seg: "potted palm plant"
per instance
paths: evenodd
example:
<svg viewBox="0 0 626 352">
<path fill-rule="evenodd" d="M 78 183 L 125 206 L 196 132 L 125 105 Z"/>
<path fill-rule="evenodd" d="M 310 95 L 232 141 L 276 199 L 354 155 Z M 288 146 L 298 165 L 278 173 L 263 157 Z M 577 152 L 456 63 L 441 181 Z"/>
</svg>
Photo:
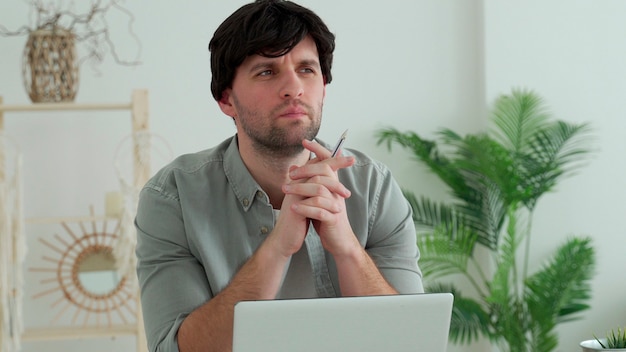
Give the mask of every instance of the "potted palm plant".
<svg viewBox="0 0 626 352">
<path fill-rule="evenodd" d="M 612 330 L 607 333 L 605 338 L 600 339 L 594 335 L 594 339 L 581 342 L 580 346 L 582 347 L 583 352 L 611 351 L 626 351 L 626 326 L 623 330 L 620 326 L 616 330 Z"/>
<path fill-rule="evenodd" d="M 590 284 L 596 257 L 589 237 L 572 237 L 565 240 L 535 273 L 529 273 L 529 261 L 532 219 L 539 198 L 556 187 L 557 182 L 579 168 L 591 153 L 588 143 L 589 125 L 550 120 L 541 97 L 529 90 L 513 90 L 511 94 L 499 97 L 495 102 L 491 116 L 492 127 L 487 132 L 462 136 L 449 129 L 440 130 L 437 141 L 427 140 L 412 132 L 401 132 L 393 128 L 378 130 L 378 144 L 385 143 L 390 150 L 396 144 L 409 150 L 448 186 L 455 200 L 451 203 L 439 202 L 404 191 L 413 209 L 421 255 L 420 263 L 428 292 L 452 292 L 455 297 L 450 332 L 451 342 L 459 344 L 470 343 L 480 336 L 488 338 L 503 351 L 552 351 L 558 346 L 557 325 L 579 317 L 579 313 L 589 308 Z M 459 275 L 467 280 L 475 292 L 462 292 L 457 285 Z M 490 262 L 485 264 L 484 254 L 476 254 L 480 247 L 491 253 Z"/>
</svg>

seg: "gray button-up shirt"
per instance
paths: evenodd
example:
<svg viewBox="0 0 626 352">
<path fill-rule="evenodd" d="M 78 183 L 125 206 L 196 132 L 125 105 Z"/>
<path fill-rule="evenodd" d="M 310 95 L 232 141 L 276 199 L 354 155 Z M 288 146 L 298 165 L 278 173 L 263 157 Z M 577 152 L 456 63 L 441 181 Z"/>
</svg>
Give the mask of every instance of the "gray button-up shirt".
<svg viewBox="0 0 626 352">
<path fill-rule="evenodd" d="M 196 308 L 208 301 L 226 287 L 238 269 L 253 253 L 273 229 L 277 217 L 266 194 L 254 180 L 240 157 L 235 136 L 208 150 L 179 157 L 149 180 L 141 192 L 136 219 L 137 239 L 138 274 L 145 325 L 150 351 L 178 351 L 176 335 L 181 322 Z M 338 171 L 339 179 L 352 193 L 345 203 L 352 229 L 387 281 L 401 293 L 416 293 L 423 292 L 420 272 L 417 265 L 419 255 L 411 209 L 390 172 L 384 165 L 354 150 L 344 149 L 342 154 L 356 157 L 356 163 L 352 167 Z M 303 249 L 292 257 L 280 294 L 281 298 L 310 296 L 325 297 L 341 295 L 337 270 L 333 257 L 325 251 L 311 225 Z"/>
</svg>

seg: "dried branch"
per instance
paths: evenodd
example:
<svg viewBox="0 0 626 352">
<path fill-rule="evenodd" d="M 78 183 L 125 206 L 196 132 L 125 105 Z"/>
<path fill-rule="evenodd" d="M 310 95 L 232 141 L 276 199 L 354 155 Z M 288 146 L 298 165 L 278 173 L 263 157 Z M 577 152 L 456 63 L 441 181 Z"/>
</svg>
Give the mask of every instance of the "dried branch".
<svg viewBox="0 0 626 352">
<path fill-rule="evenodd" d="M 24 26 L 20 27 L 19 29 L 15 31 L 11 31 L 1 24 L 0 25 L 0 35 L 5 36 L 15 36 L 28 35 L 31 31 L 30 27 Z"/>
<path fill-rule="evenodd" d="M 25 0 L 31 11 L 31 17 L 35 14 L 35 23 L 30 26 L 25 25 L 12 32 L 0 23 L 0 35 L 5 37 L 27 35 L 37 30 L 62 31 L 68 31 L 74 34 L 77 42 L 83 45 L 87 52 L 79 62 L 89 61 L 100 64 L 108 50 L 117 64 L 128 66 L 135 66 L 141 63 L 138 59 L 141 53 L 141 42 L 133 30 L 135 18 L 131 12 L 120 4 L 120 0 L 92 0 L 88 10 L 84 12 L 77 13 L 71 9 L 73 2 L 63 7 L 58 1 L 55 6 L 51 3 L 46 4 L 43 0 Z M 113 8 L 128 17 L 128 30 L 138 47 L 136 60 L 128 61 L 121 59 L 110 36 L 109 27 L 106 16 Z"/>
</svg>

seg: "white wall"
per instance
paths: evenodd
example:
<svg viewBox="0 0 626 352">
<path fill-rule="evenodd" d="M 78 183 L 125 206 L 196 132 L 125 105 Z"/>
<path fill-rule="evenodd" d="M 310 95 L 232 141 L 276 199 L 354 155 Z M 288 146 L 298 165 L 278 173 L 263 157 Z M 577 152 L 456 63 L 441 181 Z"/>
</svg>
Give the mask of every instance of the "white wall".
<svg viewBox="0 0 626 352">
<path fill-rule="evenodd" d="M 347 145 L 364 151 L 388 164 L 402 185 L 420 194 L 445 195 L 438 181 L 399 149 L 391 153 L 374 143 L 374 133 L 379 127 L 392 126 L 429 136 L 442 126 L 462 132 L 477 131 L 485 124 L 485 105 L 514 86 L 528 86 L 544 96 L 559 118 L 575 121 L 591 121 L 599 134 L 601 152 L 591 166 L 559 187 L 559 192 L 544 199 L 535 224 L 537 233 L 547 233 L 534 239 L 538 254 L 548 254 L 567 234 L 588 233 L 594 236 L 600 257 L 592 310 L 585 315 L 585 320 L 562 326 L 562 350 L 575 350 L 578 341 L 619 322 L 623 324 L 624 308 L 616 309 L 618 292 L 624 292 L 626 283 L 610 270 L 624 265 L 616 261 L 624 247 L 618 223 L 624 191 L 620 182 L 611 182 L 606 178 L 617 178 L 623 170 L 624 141 L 617 136 L 624 128 L 619 94 L 623 93 L 623 37 L 626 26 L 617 21 L 625 6 L 617 2 L 585 1 L 584 7 L 548 5 L 536 1 L 505 5 L 493 0 L 477 1 L 433 1 L 341 2 L 330 0 L 308 0 L 300 2 L 317 12 L 338 36 L 332 84 L 328 88 L 321 138 L 332 142 L 345 128 L 350 128 Z M 135 30 L 143 44 L 142 66 L 131 68 L 114 65 L 109 55 L 99 68 L 103 74 L 95 76 L 89 66 L 82 67 L 78 102 L 126 102 L 134 88 L 149 89 L 151 130 L 167 139 L 176 155 L 210 147 L 234 133 L 232 121 L 220 113 L 209 92 L 210 74 L 207 44 L 214 30 L 225 17 L 246 1 L 188 1 L 179 3 L 139 0 L 126 4 L 136 17 Z M 52 114 L 6 115 L 5 128 L 20 144 L 24 152 L 25 208 L 27 216 L 85 215 L 90 204 L 94 204 L 97 212 L 103 211 L 104 193 L 118 187 L 112 165 L 116 145 L 130 130 L 125 114 L 82 113 L 63 116 Z M 7 104 L 28 103 L 21 81 L 21 55 L 25 37 L 0 38 L 0 93 Z M 0 0 L 0 23 L 15 29 L 28 17 L 23 2 Z M 83 351 L 87 342 L 26 343 L 24 351 L 39 351 L 43 346 L 60 351 Z M 96 342 L 90 351 L 133 350 L 133 339 L 120 338 Z M 53 313 L 27 312 L 27 325 L 45 325 Z M 117 48 L 132 57 L 132 40 L 122 37 Z M 31 235 L 29 258 L 36 261 L 42 253 Z M 126 28 L 123 19 L 113 20 L 116 30 Z M 449 350 L 468 351 L 468 347 L 453 347 Z M 485 351 L 485 346 L 474 346 L 473 351 Z"/>
</svg>

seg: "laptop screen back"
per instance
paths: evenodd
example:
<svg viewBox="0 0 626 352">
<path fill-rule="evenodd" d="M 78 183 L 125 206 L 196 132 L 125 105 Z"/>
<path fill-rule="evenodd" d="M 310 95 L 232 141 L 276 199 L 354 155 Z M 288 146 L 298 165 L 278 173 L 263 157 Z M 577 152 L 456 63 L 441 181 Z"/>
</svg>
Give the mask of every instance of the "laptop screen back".
<svg viewBox="0 0 626 352">
<path fill-rule="evenodd" d="M 270 351 L 274 352 L 367 351 L 415 351 L 446 352 L 453 299 L 453 295 L 445 293 L 425 294 L 332 298 L 255 301 L 242 301 L 235 305 L 233 352 L 259 352 Z"/>
</svg>

